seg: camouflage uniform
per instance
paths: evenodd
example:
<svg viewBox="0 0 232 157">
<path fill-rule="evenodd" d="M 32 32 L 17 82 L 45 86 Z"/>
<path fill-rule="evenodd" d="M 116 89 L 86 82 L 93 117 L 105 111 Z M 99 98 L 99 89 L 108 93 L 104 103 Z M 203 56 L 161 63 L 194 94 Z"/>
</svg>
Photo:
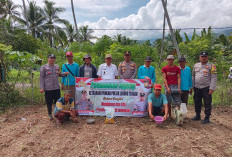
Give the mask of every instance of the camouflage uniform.
<svg viewBox="0 0 232 157">
<path fill-rule="evenodd" d="M 124 61 L 120 63 L 118 69 L 118 74 L 120 79 L 135 79 L 137 72 L 137 67 L 135 63 L 131 61 L 128 63 L 125 61 Z"/>
<path fill-rule="evenodd" d="M 214 90 L 216 89 L 217 75 L 216 66 L 210 63 L 207 63 L 204 65 L 203 66 L 201 62 L 194 64 L 193 72 L 193 76 L 192 74 L 193 79 L 194 97 L 195 107 L 195 111 L 198 117 L 199 115 L 200 117 L 202 102 L 202 98 L 203 98 L 205 106 L 205 112 L 206 118 L 209 118 L 211 114 L 211 113 L 212 104 L 211 106 L 212 101 L 212 95 L 209 94 L 209 90 Z"/>
<path fill-rule="evenodd" d="M 59 99 L 61 95 L 60 94 L 60 87 L 58 77 L 60 70 L 59 66 L 55 64 L 56 65 L 50 66 L 49 64 L 45 64 L 45 65 L 41 67 L 40 72 L 40 89 L 43 89 L 45 92 L 45 100 L 47 104 L 48 114 L 50 117 L 52 113 L 52 104 L 55 104 L 58 99 Z"/>
</svg>

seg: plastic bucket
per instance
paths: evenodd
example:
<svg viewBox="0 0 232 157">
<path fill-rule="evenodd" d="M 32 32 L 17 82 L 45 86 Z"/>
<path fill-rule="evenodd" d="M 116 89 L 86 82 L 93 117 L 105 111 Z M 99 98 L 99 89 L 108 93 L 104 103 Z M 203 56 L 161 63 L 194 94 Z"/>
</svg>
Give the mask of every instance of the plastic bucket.
<svg viewBox="0 0 232 157">
<path fill-rule="evenodd" d="M 163 122 L 163 117 L 161 116 L 157 116 L 155 117 L 154 118 L 154 119 L 157 125 L 158 124 L 162 124 Z"/>
</svg>

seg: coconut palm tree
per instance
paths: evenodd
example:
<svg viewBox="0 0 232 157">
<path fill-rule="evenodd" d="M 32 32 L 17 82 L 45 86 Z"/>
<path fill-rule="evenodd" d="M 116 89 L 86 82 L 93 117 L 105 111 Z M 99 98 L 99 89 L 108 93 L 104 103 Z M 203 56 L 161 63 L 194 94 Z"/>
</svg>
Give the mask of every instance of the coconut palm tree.
<svg viewBox="0 0 232 157">
<path fill-rule="evenodd" d="M 66 26 L 65 30 L 69 44 L 70 43 L 74 42 L 74 38 L 75 39 L 78 37 L 76 32 L 75 31 L 73 26 L 71 25 L 73 24 L 68 23 L 64 25 Z"/>
<path fill-rule="evenodd" d="M 55 3 L 47 0 L 44 1 L 45 5 L 44 10 L 44 15 L 46 19 L 44 25 L 47 30 L 48 31 L 54 35 L 52 36 L 51 34 L 48 36 L 50 43 L 51 48 L 53 46 L 54 38 L 55 40 L 54 36 L 56 32 L 64 32 L 64 30 L 56 24 L 63 24 L 68 23 L 68 21 L 64 19 L 60 19 L 58 15 L 59 14 L 66 10 L 63 8 L 53 6 L 55 5 Z M 58 37 L 57 35 L 56 37 Z"/>
<path fill-rule="evenodd" d="M 27 23 L 26 18 L 28 21 L 29 29 L 33 37 L 37 38 L 41 38 L 42 37 L 42 33 L 46 33 L 44 23 L 46 19 L 45 15 L 44 14 L 42 9 L 38 6 L 37 6 L 35 1 L 31 1 L 33 2 L 29 2 L 29 7 L 25 10 L 27 10 L 26 15 L 24 13 L 24 18 L 22 18 L 16 17 L 17 21 L 24 25 L 28 24 Z"/>
<path fill-rule="evenodd" d="M 20 16 L 20 12 L 16 9 L 18 9 L 22 7 L 19 5 L 13 4 L 15 3 L 10 0 L 0 0 L 0 14 L 2 14 L 4 18 L 14 18 L 16 16 Z"/>
<path fill-rule="evenodd" d="M 80 42 L 82 42 L 89 41 L 89 43 L 91 39 L 95 39 L 98 37 L 96 37 L 91 34 L 95 31 L 91 30 L 89 30 L 88 27 L 88 25 L 84 26 L 82 26 L 79 28 L 78 37 Z"/>
</svg>

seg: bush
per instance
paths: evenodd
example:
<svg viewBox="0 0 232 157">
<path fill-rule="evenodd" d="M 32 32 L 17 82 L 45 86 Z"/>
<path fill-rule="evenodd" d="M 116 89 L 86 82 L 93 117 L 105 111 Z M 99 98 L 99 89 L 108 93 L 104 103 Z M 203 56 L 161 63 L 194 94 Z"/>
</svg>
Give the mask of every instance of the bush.
<svg viewBox="0 0 232 157">
<path fill-rule="evenodd" d="M 16 106 L 24 104 L 28 104 L 29 101 L 21 95 L 19 91 L 15 90 L 14 91 L 13 85 L 12 85 L 5 83 L 0 83 L 0 108 L 1 110 L 5 110 L 8 107 L 12 106 Z"/>
</svg>

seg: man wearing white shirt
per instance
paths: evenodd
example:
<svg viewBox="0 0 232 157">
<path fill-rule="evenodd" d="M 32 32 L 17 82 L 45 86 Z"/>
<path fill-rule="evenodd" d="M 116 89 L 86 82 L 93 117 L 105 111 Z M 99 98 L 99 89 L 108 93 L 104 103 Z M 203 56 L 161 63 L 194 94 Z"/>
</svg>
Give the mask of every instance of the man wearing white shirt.
<svg viewBox="0 0 232 157">
<path fill-rule="evenodd" d="M 116 65 L 112 64 L 112 56 L 111 54 L 107 54 L 105 57 L 105 61 L 106 63 L 101 64 L 98 71 L 97 76 L 98 74 L 98 78 L 105 79 L 117 79 L 118 77 L 118 73 Z"/>
</svg>

